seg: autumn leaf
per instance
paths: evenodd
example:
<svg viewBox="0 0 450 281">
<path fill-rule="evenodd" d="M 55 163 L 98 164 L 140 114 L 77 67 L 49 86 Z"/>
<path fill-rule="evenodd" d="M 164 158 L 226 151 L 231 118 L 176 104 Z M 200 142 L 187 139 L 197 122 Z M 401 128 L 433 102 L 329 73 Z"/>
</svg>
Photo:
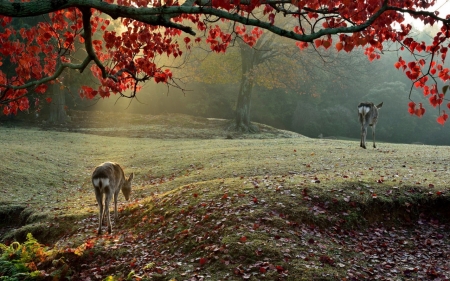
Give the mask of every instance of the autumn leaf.
<svg viewBox="0 0 450 281">
<path fill-rule="evenodd" d="M 315 47 L 317 48 L 321 46 L 322 44 L 322 39 L 316 39 L 314 42 Z"/>
<path fill-rule="evenodd" d="M 280 273 L 281 273 L 285 270 L 284 269 L 281 265 L 277 265 L 276 268 L 276 270 Z"/>
<path fill-rule="evenodd" d="M 443 111 L 443 114 L 437 118 L 437 122 L 442 125 L 445 125 L 443 124 L 447 121 L 448 117 L 448 113 L 447 115 L 443 109 L 442 113 Z"/>
<path fill-rule="evenodd" d="M 206 258 L 200 258 L 199 262 L 200 266 L 201 266 L 205 265 L 208 261 Z"/>
</svg>

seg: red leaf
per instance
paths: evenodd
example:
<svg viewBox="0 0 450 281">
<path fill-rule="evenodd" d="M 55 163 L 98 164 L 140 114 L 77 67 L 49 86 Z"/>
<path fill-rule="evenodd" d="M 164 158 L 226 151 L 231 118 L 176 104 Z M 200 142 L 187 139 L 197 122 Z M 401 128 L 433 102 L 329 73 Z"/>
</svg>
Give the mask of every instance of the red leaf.
<svg viewBox="0 0 450 281">
<path fill-rule="evenodd" d="M 43 94 L 44 93 L 45 93 L 48 87 L 47 85 L 43 84 L 40 85 L 35 88 L 35 92 Z"/>
<path fill-rule="evenodd" d="M 245 243 L 247 241 L 247 237 L 246 236 L 242 236 L 240 239 L 240 242 Z"/>
<path fill-rule="evenodd" d="M 284 269 L 281 265 L 277 265 L 276 268 L 276 270 L 280 273 L 281 273 L 285 270 Z"/>
<path fill-rule="evenodd" d="M 308 189 L 306 188 L 305 187 L 302 191 L 302 195 L 303 197 L 307 197 L 308 195 Z"/>
<path fill-rule="evenodd" d="M 437 118 L 437 122 L 442 125 L 444 125 L 445 121 L 443 117 L 444 116 L 440 116 Z"/>
<path fill-rule="evenodd" d="M 419 117 L 422 117 L 423 116 L 425 112 L 425 108 L 422 107 L 422 103 L 419 103 L 419 108 L 415 110 L 415 114 Z"/>
<path fill-rule="evenodd" d="M 306 42 L 296 42 L 297 47 L 301 50 L 303 50 L 307 48 L 308 47 L 308 43 Z"/>
<path fill-rule="evenodd" d="M 322 43 L 323 47 L 326 49 L 327 49 L 331 46 L 331 42 L 329 41 L 325 41 L 325 39 Z"/>
<path fill-rule="evenodd" d="M 275 14 L 271 13 L 270 15 L 269 13 L 269 21 L 272 26 L 274 23 L 275 18 Z"/>
<path fill-rule="evenodd" d="M 444 110 L 443 111 L 442 110 L 443 114 L 437 118 L 437 122 L 442 125 L 444 125 L 444 124 L 447 120 L 448 119 L 448 115 L 446 114 Z"/>
<path fill-rule="evenodd" d="M 314 42 L 314 43 L 316 47 L 317 48 L 321 46 L 322 44 L 322 39 L 316 39 Z"/>
<path fill-rule="evenodd" d="M 346 43 L 344 47 L 344 49 L 347 53 L 352 51 L 354 47 L 354 44 L 350 43 Z"/>
<path fill-rule="evenodd" d="M 325 264 L 333 265 L 334 264 L 334 260 L 328 256 L 326 255 L 324 255 L 320 257 L 319 260 L 321 262 Z"/>
<path fill-rule="evenodd" d="M 202 266 L 206 264 L 207 263 L 207 259 L 205 258 L 200 258 L 199 262 L 200 264 L 200 266 Z"/>
</svg>

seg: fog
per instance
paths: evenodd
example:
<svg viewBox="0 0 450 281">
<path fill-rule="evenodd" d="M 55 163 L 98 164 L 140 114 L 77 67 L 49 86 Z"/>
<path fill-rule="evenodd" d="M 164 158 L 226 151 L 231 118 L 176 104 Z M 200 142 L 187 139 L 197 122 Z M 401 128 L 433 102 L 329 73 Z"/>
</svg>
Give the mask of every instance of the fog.
<svg viewBox="0 0 450 281">
<path fill-rule="evenodd" d="M 395 68 L 394 64 L 398 59 L 398 53 L 386 51 L 381 55 L 381 59 L 369 62 L 361 50 L 355 50 L 351 53 L 330 51 L 318 52 L 313 50 L 297 51 L 293 53 L 283 54 L 274 59 L 258 66 L 254 73 L 255 85 L 252 92 L 251 121 L 271 125 L 277 128 L 294 131 L 310 137 L 324 137 L 344 139 L 358 139 L 360 134 L 360 126 L 358 122 L 357 107 L 360 101 L 384 102 L 377 126 L 377 141 L 446 145 L 450 144 L 448 125 L 442 126 L 435 121 L 440 111 L 429 106 L 428 99 L 412 86 L 412 82 L 400 71 Z M 237 48 L 232 48 L 225 54 L 216 54 L 195 50 L 183 66 L 174 70 L 174 77 L 180 77 L 176 87 L 148 82 L 133 100 L 112 95 L 109 99 L 82 100 L 76 95 L 77 85 L 87 81 L 80 78 L 71 82 L 72 93 L 66 99 L 69 109 L 118 111 L 149 114 L 179 113 L 205 117 L 231 119 L 234 115 L 234 110 L 239 90 L 241 73 L 239 52 Z M 408 113 L 409 95 L 416 103 L 421 102 L 425 105 L 426 113 L 424 117 L 419 118 Z M 430 40 L 426 29 L 419 34 L 416 30 L 418 38 L 425 41 Z M 413 59 L 403 54 L 405 61 Z M 387 49 L 395 50 L 395 46 L 387 46 Z"/>
</svg>

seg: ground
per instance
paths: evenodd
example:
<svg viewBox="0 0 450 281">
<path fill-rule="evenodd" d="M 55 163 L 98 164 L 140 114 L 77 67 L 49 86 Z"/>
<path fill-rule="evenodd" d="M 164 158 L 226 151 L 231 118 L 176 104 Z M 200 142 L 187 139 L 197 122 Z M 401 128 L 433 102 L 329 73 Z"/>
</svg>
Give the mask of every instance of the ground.
<svg viewBox="0 0 450 281">
<path fill-rule="evenodd" d="M 17 125 L 0 127 L 0 138 L 2 158 L 0 179 L 4 196 L 0 197 L 2 220 L 2 241 L 8 245 L 15 240 L 23 242 L 29 232 L 46 245 L 47 258 L 36 265 L 42 274 L 61 280 L 70 275 L 73 280 L 101 280 L 109 276 L 114 280 L 297 280 L 448 280 L 450 276 L 448 161 L 450 152 L 447 147 L 379 143 L 378 149 L 360 149 L 358 141 L 312 139 L 259 124 L 261 133 L 248 135 L 224 131 L 229 121 L 170 114 L 157 116 L 111 113 L 71 112 L 72 123 L 64 125 L 34 124 L 17 121 Z M 134 172 L 132 200 L 127 203 L 120 194 L 119 221 L 113 223 L 113 234 L 97 236 L 97 207 L 89 178 L 95 166 L 106 160 L 119 161 L 127 174 Z"/>
</svg>

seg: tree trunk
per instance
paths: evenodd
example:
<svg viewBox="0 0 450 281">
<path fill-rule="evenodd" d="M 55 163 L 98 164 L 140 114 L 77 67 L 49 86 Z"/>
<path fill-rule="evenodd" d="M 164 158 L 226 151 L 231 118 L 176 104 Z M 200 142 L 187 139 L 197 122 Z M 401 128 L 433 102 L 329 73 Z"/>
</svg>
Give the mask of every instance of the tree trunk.
<svg viewBox="0 0 450 281">
<path fill-rule="evenodd" d="M 248 75 L 243 75 L 239 92 L 236 106 L 235 119 L 235 130 L 243 132 L 257 132 L 258 128 L 250 123 L 251 96 L 254 83 L 252 77 L 248 77 Z"/>
<path fill-rule="evenodd" d="M 243 43 L 240 47 L 241 52 L 242 66 L 242 75 L 240 88 L 236 105 L 234 128 L 234 130 L 241 132 L 258 132 L 260 129 L 256 126 L 251 124 L 250 119 L 250 114 L 251 98 L 252 90 L 254 85 L 253 68 L 260 63 L 258 60 L 259 56 L 254 49 Z"/>
<path fill-rule="evenodd" d="M 52 103 L 51 101 L 50 106 L 49 122 L 54 124 L 58 124 L 70 122 L 70 118 L 67 114 L 65 108 L 65 91 L 60 89 L 60 85 L 57 83 L 54 84 L 49 86 L 50 91 L 52 99 Z"/>
</svg>

